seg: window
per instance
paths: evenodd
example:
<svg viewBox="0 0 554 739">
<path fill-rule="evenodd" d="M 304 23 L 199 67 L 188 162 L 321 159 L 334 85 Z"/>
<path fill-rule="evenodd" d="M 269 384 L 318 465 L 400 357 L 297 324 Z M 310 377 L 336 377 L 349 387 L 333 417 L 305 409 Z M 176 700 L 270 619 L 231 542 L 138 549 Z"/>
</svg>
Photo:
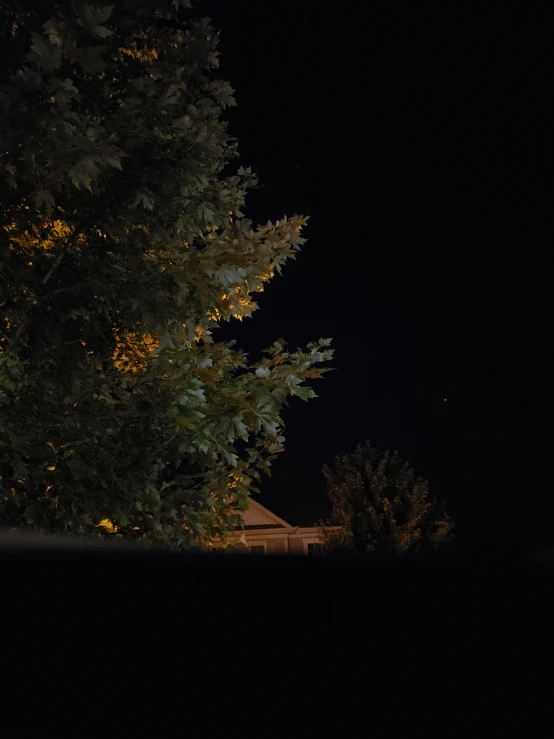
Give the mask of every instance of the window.
<svg viewBox="0 0 554 739">
<path fill-rule="evenodd" d="M 307 545 L 307 549 L 308 555 L 313 555 L 320 554 L 322 549 L 321 544 L 317 543 L 308 543 Z"/>
<path fill-rule="evenodd" d="M 259 555 L 261 554 L 265 554 L 265 546 L 263 545 L 252 545 L 251 544 L 250 549 L 251 554 L 255 554 Z"/>
</svg>

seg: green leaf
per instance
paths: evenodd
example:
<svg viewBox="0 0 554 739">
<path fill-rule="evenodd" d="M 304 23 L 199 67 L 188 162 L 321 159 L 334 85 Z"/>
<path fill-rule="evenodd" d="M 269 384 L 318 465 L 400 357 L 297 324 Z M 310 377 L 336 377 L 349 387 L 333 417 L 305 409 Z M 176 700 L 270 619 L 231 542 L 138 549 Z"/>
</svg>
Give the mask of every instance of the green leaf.
<svg viewBox="0 0 554 739">
<path fill-rule="evenodd" d="M 233 467 L 236 467 L 238 462 L 238 455 L 235 454 L 230 452 L 225 449 L 223 449 L 223 453 L 228 464 L 229 464 Z"/>
<path fill-rule="evenodd" d="M 248 441 L 248 431 L 243 421 L 243 416 L 235 416 L 232 420 L 238 437 Z"/>
<path fill-rule="evenodd" d="M 92 5 L 91 3 L 86 2 L 81 5 L 82 18 L 84 23 L 92 25 L 105 23 L 110 18 L 113 12 L 114 5 L 108 5 L 97 7 Z"/>
<path fill-rule="evenodd" d="M 197 431 L 194 436 L 194 442 L 200 451 L 204 453 L 208 452 L 210 445 L 208 438 L 203 434 L 201 432 Z"/>
<path fill-rule="evenodd" d="M 61 24 L 58 19 L 53 18 L 46 22 L 43 26 L 43 31 L 47 34 L 52 45 L 61 46 L 63 38 L 63 29 Z"/>
<path fill-rule="evenodd" d="M 90 175 L 86 172 L 82 170 L 78 169 L 74 167 L 69 170 L 69 175 L 72 182 L 74 186 L 79 190 L 82 185 L 92 193 L 92 179 Z"/>
<path fill-rule="evenodd" d="M 110 166 L 119 170 L 122 171 L 122 167 L 119 159 L 115 157 L 110 156 L 106 156 L 106 160 Z"/>
<path fill-rule="evenodd" d="M 303 386 L 296 386 L 291 388 L 291 394 L 295 395 L 306 401 L 311 398 L 318 397 L 314 391 L 311 388 Z"/>
<path fill-rule="evenodd" d="M 92 27 L 92 34 L 96 36 L 101 38 L 105 38 L 113 35 L 113 31 L 105 27 L 98 25 Z"/>
<path fill-rule="evenodd" d="M 153 210 L 154 205 L 148 193 L 143 191 L 139 191 L 136 196 L 131 206 L 133 208 L 141 202 L 144 209 Z"/>
<path fill-rule="evenodd" d="M 186 428 L 190 430 L 196 430 L 197 424 L 190 418 L 185 415 L 179 415 L 177 418 L 177 423 L 178 427 L 182 430 Z"/>
<path fill-rule="evenodd" d="M 74 85 L 71 79 L 64 79 L 59 82 L 64 90 L 71 93 L 74 98 L 81 98 L 77 89 Z"/>
<path fill-rule="evenodd" d="M 123 512 L 119 511 L 120 512 L 116 513 L 115 518 L 116 523 L 123 527 L 128 526 L 130 521 L 127 514 Z"/>
<path fill-rule="evenodd" d="M 53 197 L 51 192 L 47 190 L 38 190 L 35 195 L 35 206 L 38 208 L 45 206 L 46 213 L 49 218 L 52 216 L 55 203 L 54 197 Z"/>
<path fill-rule="evenodd" d="M 204 390 L 200 388 L 196 389 L 187 389 L 186 393 L 190 396 L 194 397 L 201 401 L 202 402 L 206 402 L 206 399 L 204 394 Z"/>
</svg>

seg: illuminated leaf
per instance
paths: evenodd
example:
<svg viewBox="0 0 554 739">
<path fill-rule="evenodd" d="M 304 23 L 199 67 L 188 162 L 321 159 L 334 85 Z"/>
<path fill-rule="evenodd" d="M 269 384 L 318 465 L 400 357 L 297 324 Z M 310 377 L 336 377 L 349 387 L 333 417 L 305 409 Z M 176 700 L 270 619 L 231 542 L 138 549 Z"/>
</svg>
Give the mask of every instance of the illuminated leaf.
<svg viewBox="0 0 554 739">
<path fill-rule="evenodd" d="M 312 389 L 308 387 L 301 387 L 297 386 L 292 388 L 291 393 L 299 397 L 304 400 L 307 400 L 311 398 L 318 397 Z"/>
<path fill-rule="evenodd" d="M 63 36 L 63 27 L 58 19 L 53 18 L 46 22 L 43 26 L 43 28 L 49 39 L 51 44 L 58 46 L 62 46 Z"/>
<path fill-rule="evenodd" d="M 245 425 L 241 416 L 236 416 L 232 419 L 236 430 L 237 436 L 245 440 L 248 440 L 248 431 Z"/>
<path fill-rule="evenodd" d="M 121 171 L 122 167 L 119 159 L 115 157 L 106 156 L 106 160 L 112 167 L 117 169 Z"/>
<path fill-rule="evenodd" d="M 223 452 L 226 460 L 228 464 L 235 468 L 238 462 L 238 455 L 234 453 L 228 451 L 224 449 Z"/>
<path fill-rule="evenodd" d="M 204 383 L 210 387 L 216 387 L 216 382 L 215 378 L 213 374 L 205 371 L 199 370 L 198 372 L 198 376 Z"/>
</svg>

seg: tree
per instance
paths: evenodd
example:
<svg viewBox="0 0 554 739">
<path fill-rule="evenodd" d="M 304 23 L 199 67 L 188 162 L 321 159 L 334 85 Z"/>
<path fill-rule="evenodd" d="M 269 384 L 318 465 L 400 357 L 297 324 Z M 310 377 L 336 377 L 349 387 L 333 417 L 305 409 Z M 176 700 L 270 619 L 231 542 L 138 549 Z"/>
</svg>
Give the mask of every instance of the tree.
<svg viewBox="0 0 554 739">
<path fill-rule="evenodd" d="M 218 65 L 217 34 L 207 19 L 194 19 L 188 0 L 125 0 L 110 6 L 70 0 L 39 3 L 21 0 L 3 4 L 0 21 L 6 53 L 0 71 L 0 104 L 4 115 L 0 133 L 0 307 L 0 521 L 7 526 L 32 525 L 40 530 L 122 537 L 186 547 L 234 529 L 262 473 L 284 448 L 280 411 L 289 396 L 316 397 L 306 380 L 321 377 L 332 354 L 329 338 L 309 343 L 306 350 L 287 351 L 283 339 L 273 343 L 261 361 L 251 364 L 233 342 L 215 343 L 211 334 L 220 321 L 248 317 L 257 307 L 252 297 L 300 250 L 306 217 L 297 216 L 256 227 L 242 213 L 246 192 L 257 184 L 250 169 L 232 167 L 238 148 L 223 119 L 224 111 L 235 103 L 230 85 L 211 76 Z"/>
<path fill-rule="evenodd" d="M 429 483 L 417 476 L 409 464 L 401 459 L 398 452 L 382 451 L 372 446 L 368 440 L 357 446 L 353 454 L 336 457 L 335 469 L 331 470 L 327 465 L 322 468 L 332 509 L 331 523 L 340 529 L 333 529 L 323 525 L 321 534 L 324 551 L 351 551 L 356 553 L 389 552 L 401 553 L 434 549 L 450 541 L 453 536 L 454 524 L 446 513 L 442 504 L 429 496 Z"/>
</svg>

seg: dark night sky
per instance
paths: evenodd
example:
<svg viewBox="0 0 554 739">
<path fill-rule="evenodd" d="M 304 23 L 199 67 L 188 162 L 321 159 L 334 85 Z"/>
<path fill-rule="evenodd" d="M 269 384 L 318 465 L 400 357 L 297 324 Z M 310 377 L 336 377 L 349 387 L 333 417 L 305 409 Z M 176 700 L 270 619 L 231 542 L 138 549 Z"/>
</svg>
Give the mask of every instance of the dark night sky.
<svg viewBox="0 0 554 739">
<path fill-rule="evenodd" d="M 296 262 L 291 262 L 259 298 L 260 310 L 250 320 L 223 328 L 215 338 L 233 338 L 257 360 L 260 350 L 282 335 L 294 349 L 320 337 L 333 337 L 335 371 L 313 385 L 320 397 L 305 404 L 298 400 L 285 411 L 287 450 L 273 465 L 273 478 L 264 482 L 261 501 L 294 524 L 309 524 L 327 511 L 321 466 L 367 439 L 382 447 L 395 448 L 430 482 L 432 492 L 445 500 L 458 526 L 457 545 L 469 551 L 476 547 L 526 547 L 554 541 L 549 460 L 551 404 L 549 349 L 550 280 L 547 251 L 552 246 L 552 140 L 550 118 L 553 18 L 507 8 L 475 14 L 451 3 L 441 9 L 343 2 L 327 14 L 319 3 L 285 0 L 275 4 L 205 0 L 194 5 L 221 30 L 221 72 L 234 86 L 239 107 L 230 115 L 232 133 L 240 139 L 241 163 L 257 172 L 264 187 L 250 195 L 246 212 L 256 223 L 298 213 L 310 216 L 308 240 Z"/>
</svg>

